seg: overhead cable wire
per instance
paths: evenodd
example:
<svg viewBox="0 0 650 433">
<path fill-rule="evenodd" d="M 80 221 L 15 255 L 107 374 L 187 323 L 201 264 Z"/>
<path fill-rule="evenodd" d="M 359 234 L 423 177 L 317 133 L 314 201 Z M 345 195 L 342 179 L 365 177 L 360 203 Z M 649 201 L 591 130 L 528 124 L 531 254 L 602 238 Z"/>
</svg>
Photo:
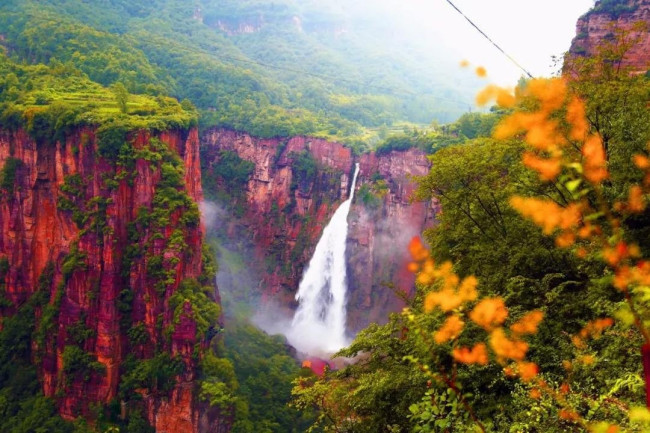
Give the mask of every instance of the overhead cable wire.
<svg viewBox="0 0 650 433">
<path fill-rule="evenodd" d="M 446 0 L 452 7 L 472 25 L 480 34 L 484 37 L 497 49 L 503 54 L 515 65 L 531 78 L 531 79 L 535 77 L 529 72 L 522 66 L 511 56 L 507 53 L 497 44 L 484 32 L 469 18 L 450 0 Z"/>
</svg>

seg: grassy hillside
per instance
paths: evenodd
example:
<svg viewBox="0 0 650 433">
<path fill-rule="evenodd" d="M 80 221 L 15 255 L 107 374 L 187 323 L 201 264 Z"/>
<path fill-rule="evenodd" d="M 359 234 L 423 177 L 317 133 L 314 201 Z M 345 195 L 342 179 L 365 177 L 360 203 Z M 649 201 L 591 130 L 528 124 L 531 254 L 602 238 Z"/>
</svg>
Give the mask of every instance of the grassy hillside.
<svg viewBox="0 0 650 433">
<path fill-rule="evenodd" d="M 179 100 L 188 99 L 200 109 L 202 126 L 225 126 L 264 137 L 309 134 L 352 141 L 364 135 L 365 128 L 405 121 L 425 124 L 435 119 L 445 121 L 457 117 L 467 107 L 462 102 L 470 92 L 453 87 L 453 83 L 444 81 L 422 54 L 392 40 L 379 25 L 368 26 L 359 15 L 337 11 L 334 7 L 329 12 L 312 2 L 298 3 L 290 0 L 264 1 L 197 0 L 193 2 L 177 0 L 134 1 L 114 0 L 7 0 L 0 7 L 1 44 L 8 56 L 19 62 L 50 63 L 54 60 L 80 70 L 91 80 L 108 87 L 120 81 L 131 92 L 173 96 Z"/>
</svg>

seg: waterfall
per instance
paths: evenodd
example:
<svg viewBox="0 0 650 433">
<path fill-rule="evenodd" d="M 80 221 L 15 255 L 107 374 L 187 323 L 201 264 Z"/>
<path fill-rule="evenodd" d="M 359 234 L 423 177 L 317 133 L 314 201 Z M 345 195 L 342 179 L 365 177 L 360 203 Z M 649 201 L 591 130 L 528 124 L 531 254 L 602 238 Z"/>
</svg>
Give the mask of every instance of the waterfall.
<svg viewBox="0 0 650 433">
<path fill-rule="evenodd" d="M 345 255 L 348 227 L 347 218 L 354 195 L 356 181 L 360 166 L 356 162 L 349 198 L 339 206 L 329 223 L 325 228 L 307 268 L 300 283 L 296 298 L 299 304 L 287 336 L 292 345 L 302 352 L 309 354 L 330 354 L 349 344 L 345 336 L 347 280 Z"/>
</svg>

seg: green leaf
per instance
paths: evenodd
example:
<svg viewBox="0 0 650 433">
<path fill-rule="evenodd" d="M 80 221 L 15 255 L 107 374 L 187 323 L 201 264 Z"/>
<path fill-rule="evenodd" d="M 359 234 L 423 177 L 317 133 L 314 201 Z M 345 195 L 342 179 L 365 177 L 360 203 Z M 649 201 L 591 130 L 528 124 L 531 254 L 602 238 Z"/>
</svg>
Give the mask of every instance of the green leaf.
<svg viewBox="0 0 650 433">
<path fill-rule="evenodd" d="M 627 304 L 623 304 L 621 308 L 614 312 L 614 317 L 621 323 L 627 327 L 634 325 L 634 316 Z"/>
<path fill-rule="evenodd" d="M 584 220 L 587 221 L 593 221 L 605 215 L 604 214 L 603 212 L 597 212 L 592 214 L 591 214 L 584 217 Z"/>
<path fill-rule="evenodd" d="M 577 179 L 570 181 L 565 184 L 566 189 L 572 193 L 574 193 L 580 185 L 582 182 L 582 180 L 580 179 Z"/>
<path fill-rule="evenodd" d="M 578 173 L 582 174 L 583 172 L 583 168 L 581 164 L 579 163 L 571 163 L 573 164 L 569 164 L 568 167 L 575 169 Z"/>
</svg>

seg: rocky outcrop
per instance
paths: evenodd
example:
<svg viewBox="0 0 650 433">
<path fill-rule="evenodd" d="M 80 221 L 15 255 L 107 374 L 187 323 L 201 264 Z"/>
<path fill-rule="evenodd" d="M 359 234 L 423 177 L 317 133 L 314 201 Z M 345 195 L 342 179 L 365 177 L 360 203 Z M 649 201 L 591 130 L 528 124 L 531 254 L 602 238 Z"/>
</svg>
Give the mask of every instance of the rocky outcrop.
<svg viewBox="0 0 650 433">
<path fill-rule="evenodd" d="M 257 17 L 257 18 L 244 21 L 237 21 L 217 20 L 214 26 L 229 36 L 232 36 L 242 34 L 250 34 L 259 32 L 264 24 L 264 20 L 262 16 Z"/>
<path fill-rule="evenodd" d="M 576 28 L 576 36 L 572 42 L 569 54 L 573 56 L 592 56 L 596 54 L 599 48 L 607 44 L 616 44 L 619 50 L 623 45 L 630 44 L 623 56 L 621 65 L 632 73 L 642 74 L 650 70 L 650 8 L 650 0 L 600 0 L 595 4 L 593 9 L 578 20 Z M 621 32 L 625 34 L 624 41 L 617 41 Z"/>
<path fill-rule="evenodd" d="M 232 152 L 253 164 L 250 177 L 241 186 L 243 195 L 229 203 L 239 208 L 241 217 L 223 236 L 232 236 L 240 232 L 252 240 L 254 260 L 248 260 L 248 266 L 261 265 L 262 279 L 258 287 L 262 297 L 280 304 L 288 310 L 295 307 L 294 297 L 305 266 L 308 262 L 323 229 L 340 203 L 347 197 L 355 162 L 360 162 L 360 172 L 357 184 L 358 192 L 349 217 L 348 260 L 349 297 L 348 306 L 348 329 L 353 332 L 373 321 L 385 320 L 388 312 L 398 310 L 402 304 L 394 290 L 412 293 L 413 278 L 406 269 L 408 240 L 433 222 L 436 209 L 432 203 L 411 202 L 410 198 L 415 186 L 410 177 L 427 174 L 430 164 L 424 152 L 414 149 L 402 152 L 393 151 L 379 156 L 372 153 L 356 156 L 341 144 L 310 137 L 259 139 L 243 133 L 220 129 L 210 129 L 201 136 L 201 147 L 204 176 L 209 177 L 216 172 L 225 152 Z M 217 179 L 216 189 L 234 188 Z M 312 172 L 305 168 L 311 160 L 317 169 Z"/>
<path fill-rule="evenodd" d="M 355 331 L 362 329 L 370 322 L 382 322 L 386 320 L 389 312 L 398 311 L 402 306 L 400 294 L 413 295 L 414 276 L 407 268 L 410 257 L 407 251 L 408 242 L 434 223 L 438 210 L 437 203 L 412 201 L 412 196 L 416 186 L 413 177 L 427 175 L 431 165 L 425 153 L 414 148 L 404 151 L 394 151 L 378 156 L 372 153 L 362 155 L 359 159 L 361 172 L 366 174 L 359 179 L 359 189 L 368 188 L 365 202 L 362 194 L 352 207 L 349 220 L 350 228 L 348 242 L 349 283 L 352 289 L 349 293 L 349 306 L 348 319 L 350 328 Z"/>
<path fill-rule="evenodd" d="M 122 399 L 123 413 L 136 409 L 128 400 L 138 392 L 146 405 L 137 404 L 158 432 L 179 432 L 228 431 L 227 418 L 198 402 L 195 393 L 199 355 L 207 343 L 207 336 L 199 332 L 189 287 L 191 282 L 201 281 L 206 285 L 202 251 L 202 232 L 197 205 L 202 197 L 197 130 L 178 130 L 153 134 L 143 131 L 129 133 L 130 152 L 116 159 L 100 157 L 97 128 L 81 127 L 54 143 L 33 139 L 24 130 L 0 131 L 0 165 L 3 181 L 0 197 L 0 259 L 8 264 L 0 294 L 0 317 L 13 314 L 29 300 L 35 306 L 36 326 L 32 344 L 45 394 L 55 398 L 63 417 L 89 416 L 89 406 Z M 141 378 L 132 383 L 133 389 L 125 388 L 124 377 L 137 366 L 157 356 L 172 360 L 180 366 L 169 379 L 169 386 L 151 385 Z"/>
</svg>

